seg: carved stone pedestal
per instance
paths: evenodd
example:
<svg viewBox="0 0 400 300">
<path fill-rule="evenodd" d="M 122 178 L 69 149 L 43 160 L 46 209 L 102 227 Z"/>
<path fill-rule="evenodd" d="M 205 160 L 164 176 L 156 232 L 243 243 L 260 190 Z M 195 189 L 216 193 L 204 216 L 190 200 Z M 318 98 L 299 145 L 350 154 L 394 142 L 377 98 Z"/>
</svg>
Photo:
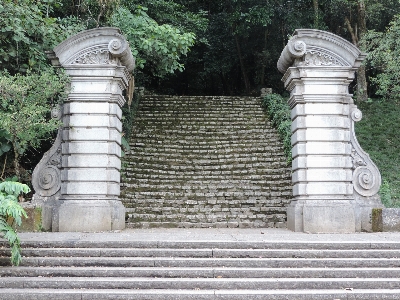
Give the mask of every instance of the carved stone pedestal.
<svg viewBox="0 0 400 300">
<path fill-rule="evenodd" d="M 123 229 L 125 225 L 125 210 L 118 198 L 120 191 L 121 146 L 122 116 L 121 108 L 125 101 L 122 92 L 129 86 L 130 74 L 134 67 L 134 60 L 126 41 L 115 28 L 100 28 L 82 32 L 66 40 L 55 48 L 52 58 L 53 64 L 62 66 L 71 78 L 71 90 L 62 108 L 62 117 L 63 125 L 56 143 L 61 157 L 59 170 L 52 165 L 46 166 L 59 176 L 59 196 L 43 204 L 44 219 L 46 228 L 50 226 L 53 231 L 101 231 Z M 37 167 L 37 174 L 43 173 L 43 163 Z M 42 190 L 35 188 L 37 194 L 43 194 Z M 42 182 L 36 176 L 33 182 Z"/>
<path fill-rule="evenodd" d="M 377 193 L 381 182 L 379 171 L 359 145 L 355 137 L 354 122 L 361 119 L 361 113 L 356 107 L 348 91 L 348 85 L 354 78 L 354 73 L 365 56 L 354 45 L 339 37 L 325 31 L 302 29 L 297 30 L 284 49 L 278 62 L 278 69 L 285 74 L 283 78 L 286 87 L 291 93 L 289 101 L 292 121 L 293 189 L 294 198 L 287 211 L 289 229 L 313 233 L 344 233 L 365 230 L 370 232 L 371 208 L 382 206 Z"/>
</svg>

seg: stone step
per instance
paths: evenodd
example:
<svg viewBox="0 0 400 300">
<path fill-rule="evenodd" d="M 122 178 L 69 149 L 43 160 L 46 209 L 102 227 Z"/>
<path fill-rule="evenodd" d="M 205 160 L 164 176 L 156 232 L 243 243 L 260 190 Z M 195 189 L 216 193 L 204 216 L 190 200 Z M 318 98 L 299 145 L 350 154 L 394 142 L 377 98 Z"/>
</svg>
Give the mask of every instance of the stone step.
<svg viewBox="0 0 400 300">
<path fill-rule="evenodd" d="M 77 233 L 42 233 L 21 235 L 23 262 L 19 267 L 4 266 L 0 268 L 0 299 L 177 299 L 400 299 L 400 242 L 393 236 L 383 236 L 369 235 L 372 239 L 365 238 L 363 234 L 348 236 L 292 234 L 283 231 L 270 235 L 268 231 L 243 231 L 240 236 L 231 231 L 225 230 L 204 231 L 190 230 L 168 232 L 164 229 L 155 236 L 152 230 L 141 231 L 135 230 L 130 233 L 105 233 L 99 234 Z M 4 241 L 0 241 L 0 262 L 4 263 L 9 260 L 10 251 Z M 174 233 L 180 237 L 171 240 Z"/>
<path fill-rule="evenodd" d="M 37 249 L 37 251 L 64 248 L 69 248 L 102 249 L 107 251 L 107 249 L 121 249 L 121 251 L 128 249 L 142 249 L 145 251 L 149 249 L 190 250 L 225 251 L 260 251 L 283 251 L 292 250 L 299 254 L 305 251 L 340 251 L 365 251 L 369 251 L 365 253 L 376 253 L 380 251 L 391 253 L 391 251 L 400 251 L 400 241 L 381 241 L 375 242 L 358 240 L 350 241 L 346 240 L 340 241 L 330 238 L 314 241 L 291 240 L 287 238 L 277 241 L 270 241 L 268 235 L 261 234 L 262 241 L 251 241 L 242 239 L 234 241 L 223 239 L 219 240 L 193 239 L 188 238 L 171 240 L 163 239 L 155 239 L 151 240 L 141 239 L 123 239 L 119 238 L 115 240 L 91 240 L 83 238 L 68 239 L 63 237 L 63 233 L 57 233 L 61 238 L 51 240 L 39 239 L 27 239 L 21 240 L 22 252 L 25 249 Z M 9 251 L 8 244 L 4 240 L 0 240 L 0 247 L 1 251 Z M 42 233 L 44 236 L 55 233 Z M 148 234 L 152 233 L 150 230 Z"/>
<path fill-rule="evenodd" d="M 152 179 L 162 189 L 172 189 L 176 187 L 180 189 L 193 190 L 203 190 L 218 191 L 242 189 L 246 192 L 246 190 L 261 191 L 269 191 L 271 186 L 279 186 L 279 183 L 287 184 L 289 179 L 273 180 L 266 180 L 267 173 L 262 180 L 250 179 L 245 179 L 241 178 L 237 179 L 233 178 L 229 181 L 229 184 L 224 182 L 225 178 L 215 181 L 214 185 L 210 181 L 211 179 L 205 180 L 201 183 L 195 180 L 189 179 L 187 178 L 178 180 L 170 181 L 166 178 L 162 183 L 158 180 L 160 176 L 156 174 L 149 174 L 147 177 L 146 174 L 133 173 L 131 174 L 136 176 L 135 180 L 137 183 L 129 185 L 137 189 L 141 186 L 147 188 L 151 188 Z M 280 177 L 274 177 L 278 179 Z"/>
<path fill-rule="evenodd" d="M 245 268 L 249 269 L 252 268 L 259 269 L 257 268 L 271 269 L 278 268 L 282 269 L 287 268 L 314 268 L 382 268 L 398 268 L 400 271 L 400 258 L 394 258 L 389 259 L 381 258 L 279 258 L 196 258 L 136 257 L 76 257 L 72 259 L 68 257 L 25 257 L 21 265 L 27 267 L 89 267 L 93 266 L 100 267 L 117 267 L 180 268 Z M 10 265 L 8 256 L 7 258 L 0 258 L 0 266 L 5 266 Z"/>
<path fill-rule="evenodd" d="M 248 249 L 219 249 L 215 248 L 203 249 L 141 248 L 24 248 L 22 253 L 24 257 L 172 257 L 233 258 L 322 258 L 400 258 L 400 249 L 381 249 L 377 250 L 373 249 L 346 250 L 336 249 Z M 0 256 L 10 256 L 10 250 L 4 248 L 0 250 Z"/>
<path fill-rule="evenodd" d="M 131 149 L 127 154 L 125 160 L 122 199 L 129 212 L 128 227 L 140 227 L 147 222 L 149 226 L 194 226 L 192 222 L 199 222 L 199 226 L 215 227 L 220 226 L 227 227 L 227 220 L 238 218 L 239 213 L 245 220 L 235 222 L 244 226 L 274 226 L 285 221 L 286 206 L 291 195 L 290 171 L 277 131 L 272 128 L 268 117 L 261 104 L 261 98 L 251 97 L 198 97 L 144 96 L 140 101 L 134 124 L 130 145 Z M 239 212 L 234 210 L 238 207 L 255 206 L 257 201 L 262 201 L 261 206 L 272 206 L 263 211 L 256 207 L 252 210 L 259 213 L 250 213 L 246 216 L 246 208 Z M 218 183 L 223 180 L 235 185 L 235 190 L 224 190 L 226 187 L 211 187 L 203 189 L 210 181 Z M 234 208 L 227 210 L 221 220 L 221 204 L 216 201 L 228 199 L 223 205 Z M 251 186 L 240 184 L 240 180 L 250 182 Z M 207 201 L 208 208 L 203 205 L 200 201 Z M 136 226 L 130 222 L 139 222 Z"/>
<path fill-rule="evenodd" d="M 22 266 L 17 268 L 13 267 L 4 267 L 0 268 L 0 277 L 131 277 L 184 278 L 400 278 L 400 268 L 369 267 L 365 268 L 331 268 L 327 267 L 315 268 L 254 268 L 242 267 L 238 268 L 226 267 L 136 267 L 70 267 L 64 266 L 50 267 L 46 266 L 38 267 L 24 267 Z"/>
<path fill-rule="evenodd" d="M 367 300 L 374 299 L 398 299 L 400 293 L 399 289 L 350 289 L 346 289 L 330 290 L 237 290 L 233 291 L 229 290 L 162 290 L 158 289 L 150 290 L 136 290 L 118 289 L 110 290 L 106 289 L 102 290 L 67 289 L 63 290 L 47 289 L 3 289 L 0 298 L 2 300 L 19 299 L 23 300 L 27 299 L 44 300 L 50 299 L 53 300 L 113 300 L 117 299 L 154 300 L 158 299 L 169 300 L 175 300 L 204 299 L 208 300 L 221 299 L 237 300 L 260 299 L 282 300 L 293 299 L 301 300 L 354 299 Z"/>
<path fill-rule="evenodd" d="M 286 290 L 305 289 L 335 289 L 339 290 L 348 288 L 349 290 L 374 288 L 375 289 L 400 289 L 400 278 L 163 278 L 141 277 L 114 277 L 112 278 L 102 277 L 4 277 L 0 279 L 0 288 L 27 289 L 136 289 L 145 290 L 158 289 L 163 290 L 168 289 L 183 290 L 181 289 L 194 290 L 261 290 L 282 289 Z"/>
</svg>

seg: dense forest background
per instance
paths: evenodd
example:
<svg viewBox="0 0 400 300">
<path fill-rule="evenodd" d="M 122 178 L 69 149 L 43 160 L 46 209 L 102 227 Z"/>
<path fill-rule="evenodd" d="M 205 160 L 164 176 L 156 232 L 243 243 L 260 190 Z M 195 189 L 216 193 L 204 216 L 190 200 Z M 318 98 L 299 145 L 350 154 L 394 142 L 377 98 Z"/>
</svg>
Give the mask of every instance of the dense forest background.
<svg viewBox="0 0 400 300">
<path fill-rule="evenodd" d="M 357 103 L 371 113 L 370 119 L 388 121 L 360 131 L 376 156 L 383 153 L 382 149 L 374 147 L 376 135 L 383 137 L 380 146 L 386 145 L 390 155 L 385 156 L 385 166 L 380 169 L 392 171 L 384 178 L 389 178 L 392 185 L 398 187 L 398 155 L 394 156 L 400 143 L 393 125 L 398 125 L 399 100 L 400 89 L 400 0 L 170 0 L 0 0 L 0 180 L 4 180 L 15 174 L 20 181 L 30 182 L 30 175 L 35 165 L 49 147 L 47 140 L 53 136 L 60 124 L 49 118 L 51 107 L 63 102 L 68 86 L 68 79 L 62 71 L 51 68 L 45 53 L 68 37 L 82 30 L 107 26 L 119 27 L 129 43 L 136 60 L 135 80 L 137 86 L 143 87 L 150 93 L 184 95 L 260 95 L 260 88 L 269 87 L 276 93 L 286 95 L 276 64 L 282 50 L 296 28 L 313 28 L 332 32 L 348 40 L 368 54 L 367 60 L 357 73 L 357 78 L 351 87 Z M 372 138 L 370 132 L 377 128 L 382 128 Z M 382 131 L 390 125 L 388 134 Z"/>
<path fill-rule="evenodd" d="M 296 28 L 313 28 L 330 31 L 352 42 L 364 51 L 382 48 L 369 57 L 369 62 L 359 71 L 357 95 L 365 100 L 379 92 L 379 85 L 366 85 L 380 73 L 390 59 L 384 56 L 396 46 L 381 37 L 387 34 L 388 25 L 397 28 L 397 16 L 400 12 L 400 4 L 398 0 L 225 0 L 218 1 L 204 0 L 0 0 L 0 68 L 12 74 L 41 70 L 47 63 L 44 53 L 67 37 L 82 30 L 102 26 L 118 26 L 129 40 L 137 61 L 136 77 L 137 85 L 158 93 L 185 95 L 241 95 L 258 94 L 261 87 L 270 87 L 277 92 L 283 92 L 283 87 L 276 63 L 283 48 Z M 394 34 L 392 43 L 398 44 L 397 38 Z"/>
</svg>

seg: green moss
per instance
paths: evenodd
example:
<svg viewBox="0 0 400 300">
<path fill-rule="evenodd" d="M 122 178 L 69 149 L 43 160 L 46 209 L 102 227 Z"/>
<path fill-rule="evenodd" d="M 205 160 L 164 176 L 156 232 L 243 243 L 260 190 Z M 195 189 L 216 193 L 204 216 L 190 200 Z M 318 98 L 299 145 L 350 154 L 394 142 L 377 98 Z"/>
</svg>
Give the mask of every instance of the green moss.
<svg viewBox="0 0 400 300">
<path fill-rule="evenodd" d="M 383 230 L 382 210 L 382 208 L 373 208 L 372 211 L 372 231 L 375 232 L 382 232 Z"/>
</svg>

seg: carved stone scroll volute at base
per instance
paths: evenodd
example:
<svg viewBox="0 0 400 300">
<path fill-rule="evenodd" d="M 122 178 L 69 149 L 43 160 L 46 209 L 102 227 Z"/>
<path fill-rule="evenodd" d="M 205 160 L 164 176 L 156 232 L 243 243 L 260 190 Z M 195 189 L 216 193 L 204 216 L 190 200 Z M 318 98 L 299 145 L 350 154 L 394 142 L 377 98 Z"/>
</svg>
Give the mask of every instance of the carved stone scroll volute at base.
<svg viewBox="0 0 400 300">
<path fill-rule="evenodd" d="M 362 114 L 355 104 L 351 104 L 350 110 L 351 126 L 351 143 L 352 147 L 353 173 L 353 183 L 355 199 L 360 206 L 371 205 L 375 207 L 382 207 L 378 193 L 381 185 L 381 176 L 379 170 L 369 156 L 361 147 L 356 138 L 354 124 L 362 119 Z"/>
<path fill-rule="evenodd" d="M 35 193 L 32 199 L 32 203 L 36 205 L 40 205 L 47 201 L 58 200 L 60 196 L 61 180 L 61 157 L 62 129 L 59 129 L 56 139 L 52 147 L 48 150 L 35 168 L 32 175 L 32 183 Z M 52 109 L 52 117 L 60 121 L 62 114 L 61 106 L 57 106 Z"/>
</svg>

